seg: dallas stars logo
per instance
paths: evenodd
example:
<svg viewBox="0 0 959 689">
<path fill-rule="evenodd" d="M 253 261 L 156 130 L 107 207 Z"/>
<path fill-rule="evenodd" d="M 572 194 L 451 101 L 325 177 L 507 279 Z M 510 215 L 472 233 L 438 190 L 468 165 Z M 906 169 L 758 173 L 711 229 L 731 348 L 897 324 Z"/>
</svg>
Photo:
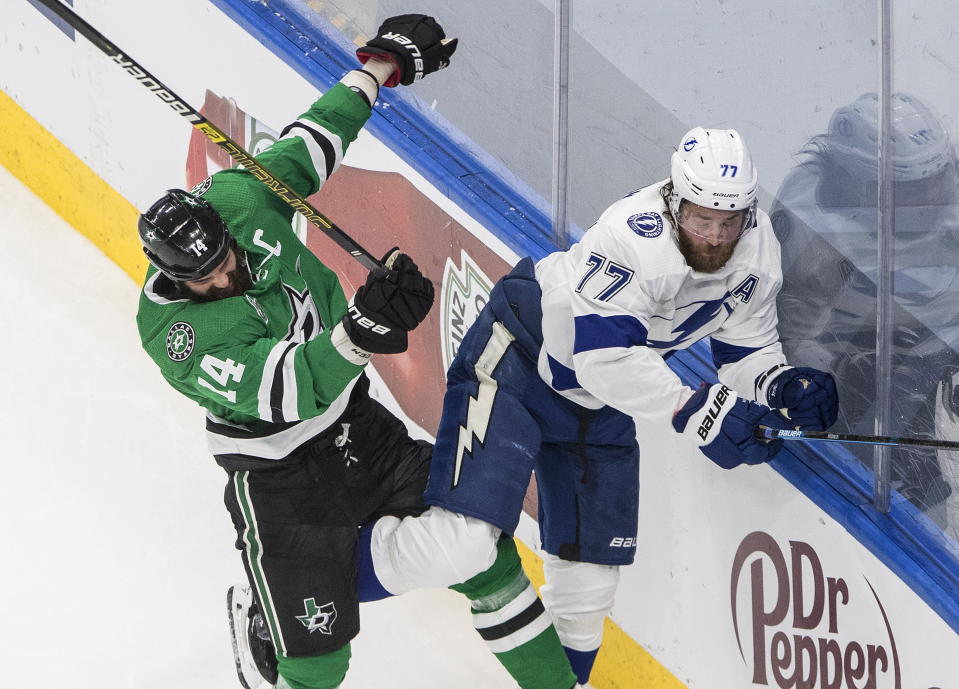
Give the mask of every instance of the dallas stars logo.
<svg viewBox="0 0 959 689">
<path fill-rule="evenodd" d="M 166 347 L 169 358 L 174 361 L 182 361 L 191 355 L 194 347 L 195 335 L 193 328 L 187 322 L 176 322 L 171 327 L 166 338 Z"/>
<path fill-rule="evenodd" d="M 290 302 L 292 313 L 291 322 L 285 340 L 301 343 L 307 342 L 324 329 L 316 307 L 308 288 L 304 287 L 303 291 L 299 291 L 284 282 L 283 287 L 286 292 Z"/>
<path fill-rule="evenodd" d="M 337 617 L 337 613 L 333 601 L 317 607 L 314 598 L 304 599 L 305 614 L 301 616 L 295 616 L 308 630 L 311 633 L 318 630 L 323 634 L 332 635 L 332 626 Z"/>
</svg>

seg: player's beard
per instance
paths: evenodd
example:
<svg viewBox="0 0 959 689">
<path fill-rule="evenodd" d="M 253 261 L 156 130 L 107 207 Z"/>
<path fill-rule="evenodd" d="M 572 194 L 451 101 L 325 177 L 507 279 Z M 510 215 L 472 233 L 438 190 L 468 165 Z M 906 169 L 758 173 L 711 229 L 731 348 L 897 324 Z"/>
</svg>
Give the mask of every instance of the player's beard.
<svg viewBox="0 0 959 689">
<path fill-rule="evenodd" d="M 252 288 L 252 279 L 249 271 L 244 262 L 239 262 L 236 269 L 228 273 L 229 283 L 226 287 L 220 288 L 216 287 L 212 287 L 202 294 L 190 290 L 191 299 L 196 302 L 205 303 L 242 295 L 248 290 Z"/>
<path fill-rule="evenodd" d="M 703 243 L 699 245 L 694 245 L 684 232 L 680 231 L 678 235 L 679 248 L 687 263 L 694 270 L 706 273 L 716 272 L 725 266 L 737 246 L 739 239 L 714 246 Z"/>
</svg>

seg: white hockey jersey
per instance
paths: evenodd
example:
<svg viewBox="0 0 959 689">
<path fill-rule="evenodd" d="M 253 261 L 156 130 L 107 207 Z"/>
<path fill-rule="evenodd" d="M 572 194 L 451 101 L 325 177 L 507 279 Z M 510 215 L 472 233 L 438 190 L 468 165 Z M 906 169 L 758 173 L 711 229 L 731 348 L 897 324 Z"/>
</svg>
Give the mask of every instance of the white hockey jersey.
<svg viewBox="0 0 959 689">
<path fill-rule="evenodd" d="M 708 336 L 721 381 L 746 398 L 766 403 L 764 373 L 785 362 L 777 331 L 776 297 L 782 283 L 780 248 L 766 213 L 758 211 L 757 226 L 744 233 L 728 263 L 714 274 L 691 270 L 682 255 L 659 191 L 665 181 L 638 191 L 610 206 L 576 245 L 538 261 L 535 274 L 542 290 L 544 343 L 539 358 L 539 374 L 554 390 L 586 408 L 609 405 L 636 418 L 660 422 L 670 418 L 692 393 L 666 364 L 663 358 Z"/>
</svg>

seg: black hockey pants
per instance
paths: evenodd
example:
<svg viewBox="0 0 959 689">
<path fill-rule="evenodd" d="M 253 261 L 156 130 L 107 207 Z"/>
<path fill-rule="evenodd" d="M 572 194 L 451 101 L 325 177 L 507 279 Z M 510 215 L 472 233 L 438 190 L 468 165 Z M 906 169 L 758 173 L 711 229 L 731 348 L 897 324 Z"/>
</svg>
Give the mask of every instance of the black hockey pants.
<svg viewBox="0 0 959 689">
<path fill-rule="evenodd" d="M 241 550 L 246 571 L 268 623 L 277 651 L 291 658 L 326 653 L 344 646 L 359 632 L 356 553 L 358 527 L 383 515 L 406 516 L 421 513 L 432 445 L 410 439 L 403 423 L 365 393 L 353 396 L 349 408 L 334 425 L 274 466 L 250 471 L 230 471 L 224 498 L 238 535 L 236 546 Z"/>
</svg>

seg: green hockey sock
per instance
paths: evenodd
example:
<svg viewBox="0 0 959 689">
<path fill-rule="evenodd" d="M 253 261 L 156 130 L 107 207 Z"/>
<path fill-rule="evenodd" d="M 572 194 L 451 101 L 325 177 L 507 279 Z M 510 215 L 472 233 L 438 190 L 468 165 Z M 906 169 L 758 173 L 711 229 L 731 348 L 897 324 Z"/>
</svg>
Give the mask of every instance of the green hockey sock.
<svg viewBox="0 0 959 689">
<path fill-rule="evenodd" d="M 350 643 L 333 652 L 321 655 L 301 657 L 286 657 L 277 653 L 279 679 L 276 689 L 335 689 L 342 683 L 348 668 L 351 655 Z"/>
<path fill-rule="evenodd" d="M 510 538 L 501 538 L 497 545 L 497 558 L 490 568 L 462 584 L 450 587 L 471 599 L 474 626 L 500 662 L 522 689 L 570 689 L 576 684 L 576 678 L 550 618 L 531 583 L 523 571 L 514 541 Z"/>
</svg>

